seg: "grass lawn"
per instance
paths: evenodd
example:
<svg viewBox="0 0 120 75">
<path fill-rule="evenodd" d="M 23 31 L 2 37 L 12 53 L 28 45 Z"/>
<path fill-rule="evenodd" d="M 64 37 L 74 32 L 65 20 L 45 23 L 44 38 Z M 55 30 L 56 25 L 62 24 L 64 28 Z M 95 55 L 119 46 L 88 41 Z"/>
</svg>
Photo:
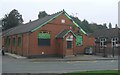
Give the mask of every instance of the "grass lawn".
<svg viewBox="0 0 120 75">
<path fill-rule="evenodd" d="M 118 74 L 118 70 L 101 70 L 97 71 L 90 71 L 78 72 L 68 73 L 60 74 L 63 75 L 120 75 L 120 71 Z"/>
</svg>

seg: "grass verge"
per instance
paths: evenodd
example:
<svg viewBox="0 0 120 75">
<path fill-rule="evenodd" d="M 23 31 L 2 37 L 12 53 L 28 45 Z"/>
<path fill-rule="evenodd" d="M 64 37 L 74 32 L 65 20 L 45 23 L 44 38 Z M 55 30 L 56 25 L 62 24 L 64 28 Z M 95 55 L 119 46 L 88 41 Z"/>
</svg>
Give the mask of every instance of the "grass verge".
<svg viewBox="0 0 120 75">
<path fill-rule="evenodd" d="M 68 73 L 64 73 L 60 75 L 120 75 L 120 70 L 118 73 L 118 70 L 100 70 L 98 71 L 90 71 L 78 72 Z"/>
</svg>

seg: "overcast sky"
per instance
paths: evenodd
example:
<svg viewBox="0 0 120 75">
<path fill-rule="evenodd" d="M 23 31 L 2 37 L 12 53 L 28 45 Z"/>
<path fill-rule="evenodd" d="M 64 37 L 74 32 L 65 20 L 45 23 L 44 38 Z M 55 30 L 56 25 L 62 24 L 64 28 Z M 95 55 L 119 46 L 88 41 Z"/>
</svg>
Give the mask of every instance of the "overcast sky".
<svg viewBox="0 0 120 75">
<path fill-rule="evenodd" d="M 3 11 L 1 12 L 0 13 L 0 18 L 4 17 L 4 15 L 9 13 L 11 10 L 16 9 L 18 10 L 21 15 L 22 13 L 23 18 L 25 23 L 29 21 L 30 20 L 34 20 L 38 18 L 38 15 L 39 11 L 45 11 L 49 14 L 52 14 L 62 10 L 65 9 L 65 10 L 69 15 L 73 15 L 74 16 L 79 17 L 80 20 L 86 19 L 87 20 L 91 23 L 96 23 L 100 24 L 107 23 L 107 25 L 110 21 L 113 25 L 118 24 L 118 1 L 120 0 L 0 0 L 0 11 Z"/>
</svg>

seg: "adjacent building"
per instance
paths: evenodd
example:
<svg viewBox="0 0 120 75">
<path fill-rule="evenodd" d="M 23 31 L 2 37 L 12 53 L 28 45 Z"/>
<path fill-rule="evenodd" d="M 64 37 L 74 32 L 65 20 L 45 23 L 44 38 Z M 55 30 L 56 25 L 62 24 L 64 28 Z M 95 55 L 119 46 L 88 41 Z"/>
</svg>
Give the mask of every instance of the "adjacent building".
<svg viewBox="0 0 120 75">
<path fill-rule="evenodd" d="M 95 46 L 95 53 L 99 53 L 100 55 L 100 53 L 104 56 L 112 55 L 114 57 L 116 55 L 118 55 L 118 53 L 120 49 L 119 50 L 120 42 L 120 28 L 113 28 L 109 29 L 101 29 L 94 32 L 95 40 L 96 45 Z"/>
</svg>

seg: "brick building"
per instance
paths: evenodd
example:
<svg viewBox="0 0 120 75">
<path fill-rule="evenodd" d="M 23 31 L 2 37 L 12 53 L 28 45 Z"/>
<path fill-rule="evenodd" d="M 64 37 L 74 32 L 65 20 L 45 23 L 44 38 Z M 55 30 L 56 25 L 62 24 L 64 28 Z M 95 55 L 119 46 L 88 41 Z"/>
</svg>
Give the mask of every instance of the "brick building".
<svg viewBox="0 0 120 75">
<path fill-rule="evenodd" d="M 119 50 L 120 46 L 119 48 L 120 44 L 120 29 L 118 28 L 113 28 L 109 29 L 101 29 L 94 32 L 95 40 L 96 40 L 95 43 L 96 43 L 95 48 L 95 53 L 102 53 L 103 56 L 107 56 L 112 55 L 114 57 L 116 55 L 118 55 L 118 53 L 120 49 Z"/>
<path fill-rule="evenodd" d="M 93 37 L 89 38 L 87 34 L 74 20 L 63 10 L 63 11 L 58 12 L 54 14 L 50 15 L 40 19 L 35 20 L 25 24 L 19 25 L 18 26 L 7 30 L 3 32 L 3 46 L 4 44 L 7 52 L 8 52 L 17 54 L 22 56 L 31 57 L 36 57 L 57 56 L 61 56 L 63 57 L 69 55 L 74 55 L 82 53 L 84 53 L 84 48 L 88 46 L 93 46 L 94 44 L 94 39 Z"/>
</svg>

